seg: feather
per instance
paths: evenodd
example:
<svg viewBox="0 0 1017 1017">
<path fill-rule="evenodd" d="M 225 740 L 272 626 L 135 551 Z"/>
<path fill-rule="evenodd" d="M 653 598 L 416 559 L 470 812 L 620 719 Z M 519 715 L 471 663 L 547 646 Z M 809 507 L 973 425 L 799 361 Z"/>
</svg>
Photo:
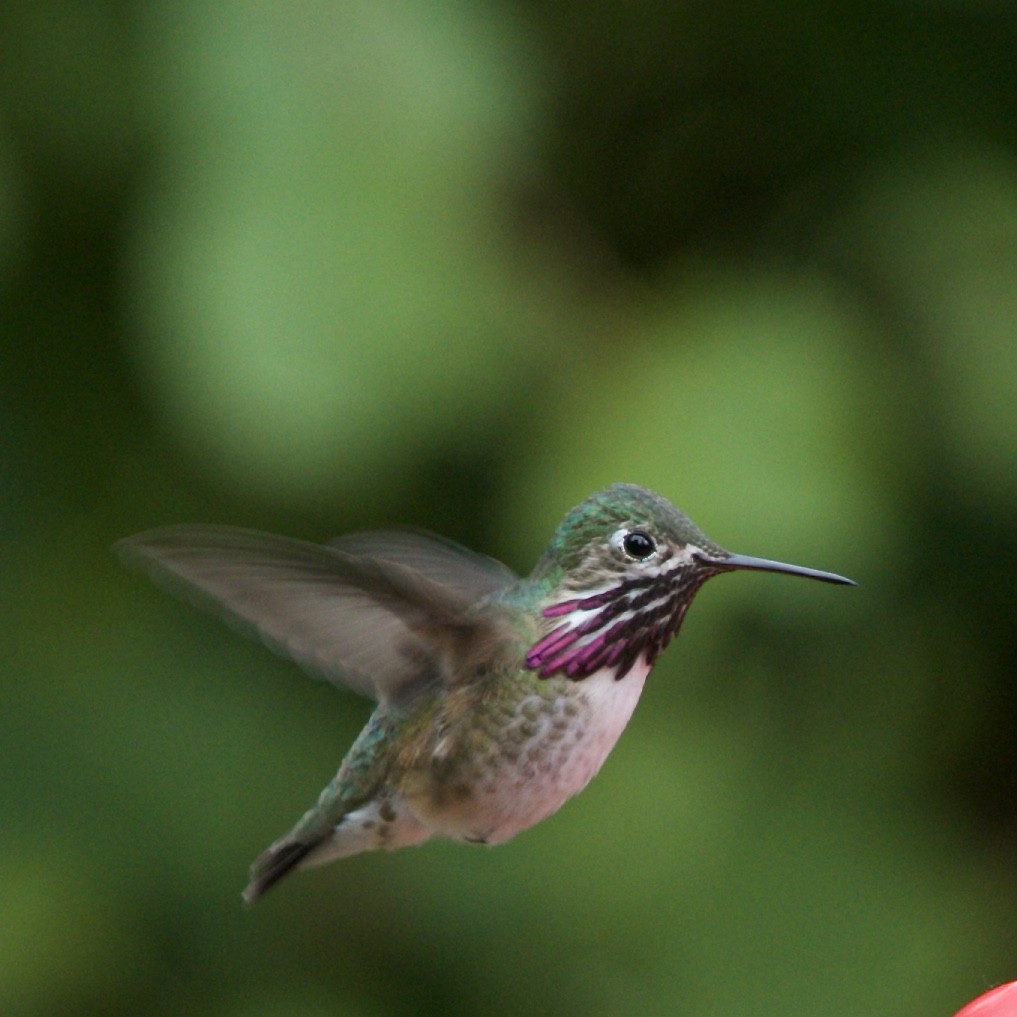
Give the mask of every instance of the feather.
<svg viewBox="0 0 1017 1017">
<path fill-rule="evenodd" d="M 453 541 L 435 534 L 412 530 L 373 530 L 345 535 L 328 541 L 329 546 L 358 558 L 369 558 L 402 565 L 419 573 L 461 598 L 464 603 L 473 602 L 515 583 L 518 578 L 514 572 L 496 559 L 473 551 Z"/>
<path fill-rule="evenodd" d="M 402 703 L 433 682 L 448 678 L 442 672 L 443 652 L 458 641 L 495 634 L 496 622 L 477 607 L 478 602 L 515 580 L 508 568 L 451 542 L 412 533 L 372 532 L 340 538 L 329 546 L 237 528 L 208 526 L 173 526 L 142 533 L 119 542 L 115 548 L 126 563 L 140 568 L 166 588 L 223 618 L 315 674 L 385 704 Z"/>
</svg>

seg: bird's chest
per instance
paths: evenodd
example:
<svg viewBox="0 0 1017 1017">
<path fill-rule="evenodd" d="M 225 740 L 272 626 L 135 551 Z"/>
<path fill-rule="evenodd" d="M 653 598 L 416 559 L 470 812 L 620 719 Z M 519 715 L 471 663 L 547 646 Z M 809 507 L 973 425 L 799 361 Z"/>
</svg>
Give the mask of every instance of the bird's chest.
<svg viewBox="0 0 1017 1017">
<path fill-rule="evenodd" d="M 426 780 L 418 781 L 410 805 L 435 832 L 461 839 L 500 843 L 556 811 L 566 800 L 583 789 L 600 768 L 628 722 L 641 693 L 649 668 L 640 662 L 618 682 L 610 669 L 600 670 L 577 684 L 563 679 L 548 688 L 539 689 L 473 717 L 467 736 L 452 734 L 434 743 Z"/>
</svg>

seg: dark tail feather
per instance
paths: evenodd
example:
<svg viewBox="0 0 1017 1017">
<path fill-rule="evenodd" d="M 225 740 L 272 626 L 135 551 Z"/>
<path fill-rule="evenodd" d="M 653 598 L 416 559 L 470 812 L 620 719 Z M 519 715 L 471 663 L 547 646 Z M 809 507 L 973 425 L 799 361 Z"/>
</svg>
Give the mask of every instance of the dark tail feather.
<svg viewBox="0 0 1017 1017">
<path fill-rule="evenodd" d="M 273 886 L 302 861 L 313 849 L 316 845 L 290 840 L 283 840 L 267 849 L 251 866 L 249 883 L 243 892 L 243 898 L 248 905 L 255 903 Z"/>
</svg>

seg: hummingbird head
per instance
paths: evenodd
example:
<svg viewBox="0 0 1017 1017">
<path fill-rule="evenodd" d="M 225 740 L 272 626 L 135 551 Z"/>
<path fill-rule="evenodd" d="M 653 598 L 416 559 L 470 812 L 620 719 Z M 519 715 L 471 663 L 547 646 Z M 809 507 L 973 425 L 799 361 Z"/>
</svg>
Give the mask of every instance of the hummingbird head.
<svg viewBox="0 0 1017 1017">
<path fill-rule="evenodd" d="M 851 584 L 850 580 L 834 574 L 728 552 L 708 538 L 692 521 L 662 496 L 635 485 L 617 483 L 587 498 L 563 519 L 533 576 L 551 586 L 542 614 L 552 627 L 526 654 L 526 666 L 546 677 L 559 673 L 578 681 L 605 667 L 614 668 L 615 678 L 620 680 L 641 657 L 650 667 L 677 632 L 695 594 L 708 578 L 726 571 L 749 570 L 783 572 L 835 583 Z"/>
</svg>

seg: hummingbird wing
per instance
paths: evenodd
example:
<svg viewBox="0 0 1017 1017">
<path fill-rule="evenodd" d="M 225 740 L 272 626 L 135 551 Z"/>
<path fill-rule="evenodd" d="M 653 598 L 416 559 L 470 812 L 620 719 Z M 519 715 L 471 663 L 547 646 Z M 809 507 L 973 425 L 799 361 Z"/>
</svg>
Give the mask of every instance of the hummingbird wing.
<svg viewBox="0 0 1017 1017">
<path fill-rule="evenodd" d="M 116 549 L 124 561 L 149 573 L 157 583 L 221 617 L 312 672 L 384 704 L 398 703 L 443 677 L 442 666 L 449 648 L 473 638 L 500 638 L 497 620 L 476 607 L 479 600 L 516 579 L 509 569 L 452 543 L 418 534 L 370 533 L 341 538 L 329 546 L 238 528 L 207 526 L 173 526 L 143 533 L 118 542 Z"/>
<path fill-rule="evenodd" d="M 467 603 L 472 603 L 514 583 L 518 578 L 514 572 L 496 559 L 473 551 L 451 540 L 428 532 L 413 530 L 377 530 L 349 534 L 329 540 L 328 546 L 358 558 L 369 558 L 405 566 L 429 579 Z"/>
</svg>

